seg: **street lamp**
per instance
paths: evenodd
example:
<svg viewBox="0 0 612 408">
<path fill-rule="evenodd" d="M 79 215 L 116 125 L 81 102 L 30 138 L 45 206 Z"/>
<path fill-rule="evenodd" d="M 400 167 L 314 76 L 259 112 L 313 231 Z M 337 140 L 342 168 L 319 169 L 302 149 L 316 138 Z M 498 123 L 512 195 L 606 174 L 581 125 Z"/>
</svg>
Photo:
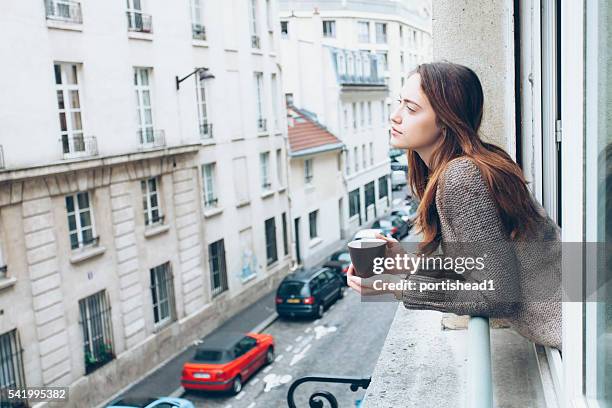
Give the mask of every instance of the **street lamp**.
<svg viewBox="0 0 612 408">
<path fill-rule="evenodd" d="M 178 91 L 180 87 L 180 83 L 195 74 L 198 73 L 199 77 L 200 80 L 211 79 L 215 78 L 215 77 L 211 72 L 210 74 L 209 68 L 205 67 L 201 67 L 197 68 L 192 72 L 184 77 L 179 79 L 178 75 L 175 78 L 176 84 L 176 88 Z"/>
</svg>

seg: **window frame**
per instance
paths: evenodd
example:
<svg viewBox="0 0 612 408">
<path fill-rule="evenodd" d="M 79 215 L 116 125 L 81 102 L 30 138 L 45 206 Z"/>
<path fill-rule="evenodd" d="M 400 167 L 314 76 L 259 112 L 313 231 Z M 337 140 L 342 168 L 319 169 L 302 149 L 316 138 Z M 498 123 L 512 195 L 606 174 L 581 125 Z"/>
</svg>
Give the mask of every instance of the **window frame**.
<svg viewBox="0 0 612 408">
<path fill-rule="evenodd" d="M 69 194 L 64 197 L 66 208 L 68 226 L 68 231 L 70 246 L 72 251 L 97 245 L 98 238 L 96 232 L 94 216 L 92 199 L 88 191 L 81 191 Z M 83 228 L 81 224 L 81 214 L 89 211 L 89 214 L 91 225 Z M 87 210 L 81 209 L 78 200 L 79 194 L 86 194 L 88 205 Z M 86 243 L 84 239 L 83 232 L 88 230 L 91 231 L 91 241 Z M 76 248 L 72 244 L 71 235 L 76 233 L 78 241 Z M 75 230 L 70 230 L 70 220 L 71 214 L 75 219 Z M 72 197 L 73 205 L 73 211 L 69 211 L 67 199 Z"/>
<path fill-rule="evenodd" d="M 150 227 L 159 224 L 163 224 L 164 219 L 161 202 L 160 185 L 160 177 L 151 177 L 140 181 L 143 202 L 143 206 L 145 226 Z M 157 205 L 153 207 L 151 200 L 154 195 L 157 200 Z M 150 182 L 153 181 L 155 185 L 155 191 L 151 190 Z M 153 215 L 154 210 L 157 210 L 157 220 Z"/>
<path fill-rule="evenodd" d="M 205 163 L 201 165 L 202 189 L 202 194 L 203 204 L 205 209 L 218 207 L 218 198 L 216 194 L 216 162 L 212 162 L 210 163 Z M 206 173 L 209 168 L 210 172 Z"/>
</svg>

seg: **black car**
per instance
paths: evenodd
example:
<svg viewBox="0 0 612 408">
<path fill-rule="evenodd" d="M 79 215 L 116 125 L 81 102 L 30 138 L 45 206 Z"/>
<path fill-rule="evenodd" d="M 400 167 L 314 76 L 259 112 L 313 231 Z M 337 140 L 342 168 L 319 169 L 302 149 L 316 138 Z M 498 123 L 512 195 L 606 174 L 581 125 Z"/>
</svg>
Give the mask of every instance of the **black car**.
<svg viewBox="0 0 612 408">
<path fill-rule="evenodd" d="M 326 307 L 338 299 L 344 297 L 344 286 L 337 274 L 333 272 L 330 268 L 324 267 L 323 268 L 305 269 L 300 269 L 286 276 L 278 287 L 276 295 L 276 308 L 278 315 L 282 317 L 291 316 L 309 316 L 319 318 L 322 316 Z"/>
<path fill-rule="evenodd" d="M 384 230 L 385 235 L 390 234 L 394 238 L 399 240 L 409 234 L 410 228 L 409 224 L 402 220 L 401 217 L 393 215 L 389 215 L 376 220 L 372 225 L 372 228 L 376 228 Z"/>
<path fill-rule="evenodd" d="M 351 263 L 350 255 L 347 249 L 343 249 L 336 252 L 332 254 L 330 259 L 323 265 L 333 270 L 341 279 L 345 285 L 347 285 L 346 274 Z"/>
</svg>

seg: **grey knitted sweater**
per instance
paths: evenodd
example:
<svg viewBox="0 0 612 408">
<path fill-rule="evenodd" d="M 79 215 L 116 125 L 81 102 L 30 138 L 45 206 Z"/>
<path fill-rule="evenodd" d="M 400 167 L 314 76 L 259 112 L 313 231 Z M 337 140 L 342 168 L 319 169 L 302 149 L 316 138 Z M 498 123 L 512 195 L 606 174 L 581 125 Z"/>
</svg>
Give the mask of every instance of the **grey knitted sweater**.
<svg viewBox="0 0 612 408">
<path fill-rule="evenodd" d="M 437 188 L 435 201 L 439 217 L 441 232 L 440 248 L 444 257 L 479 256 L 486 252 L 483 270 L 458 273 L 453 270 L 418 270 L 413 274 L 408 274 L 407 279 L 414 282 L 417 288 L 420 282 L 433 283 L 458 279 L 467 282 L 493 281 L 494 290 L 451 290 L 437 289 L 420 291 L 405 289 L 401 295 L 404 306 L 409 309 L 427 309 L 454 313 L 459 315 L 484 316 L 505 321 L 520 334 L 536 343 L 561 349 L 562 314 L 561 309 L 561 238 L 560 229 L 554 221 L 547 216 L 544 209 L 532 198 L 545 220 L 541 222 L 534 237 L 528 240 L 511 241 L 505 232 L 493 198 L 476 164 L 469 159 L 462 157 L 450 162 L 443 173 Z M 397 244 L 388 256 L 407 251 Z"/>
</svg>

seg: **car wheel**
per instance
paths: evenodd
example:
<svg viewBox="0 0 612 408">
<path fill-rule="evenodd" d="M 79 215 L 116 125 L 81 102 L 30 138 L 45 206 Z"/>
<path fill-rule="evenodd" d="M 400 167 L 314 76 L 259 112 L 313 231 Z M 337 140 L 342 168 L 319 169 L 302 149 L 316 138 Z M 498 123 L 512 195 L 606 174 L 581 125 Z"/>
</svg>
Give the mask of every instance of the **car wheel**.
<svg viewBox="0 0 612 408">
<path fill-rule="evenodd" d="M 322 318 L 324 313 L 324 305 L 321 303 L 320 303 L 317 308 L 315 316 L 317 318 Z"/>
<path fill-rule="evenodd" d="M 242 377 L 238 376 L 233 380 L 232 387 L 232 393 L 235 394 L 239 394 L 242 389 L 242 383 L 241 378 Z"/>
<path fill-rule="evenodd" d="M 340 286 L 339 289 L 338 299 L 342 299 L 344 296 L 344 287 L 342 286 Z"/>
<path fill-rule="evenodd" d="M 266 356 L 266 364 L 272 364 L 275 358 L 274 354 L 274 350 L 273 348 L 269 348 L 267 351 Z"/>
</svg>

